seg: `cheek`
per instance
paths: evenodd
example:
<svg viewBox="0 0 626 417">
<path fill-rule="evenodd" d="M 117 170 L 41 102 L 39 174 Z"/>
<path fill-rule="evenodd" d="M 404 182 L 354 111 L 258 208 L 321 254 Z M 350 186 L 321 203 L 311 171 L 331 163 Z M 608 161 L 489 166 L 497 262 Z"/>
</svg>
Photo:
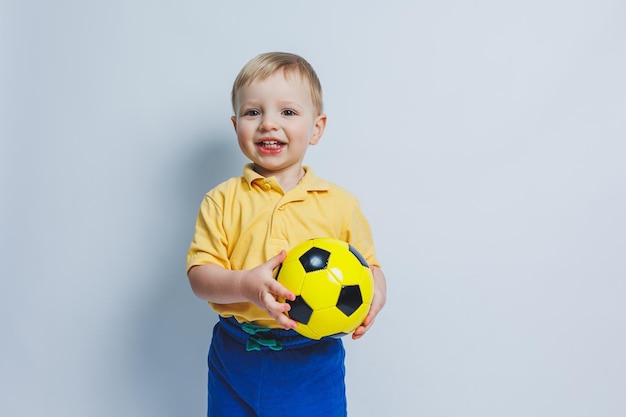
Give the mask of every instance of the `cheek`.
<svg viewBox="0 0 626 417">
<path fill-rule="evenodd" d="M 248 137 L 253 134 L 255 130 L 253 126 L 252 126 L 248 123 L 239 123 L 237 127 L 236 131 L 238 138 L 243 139 L 247 138 Z"/>
</svg>

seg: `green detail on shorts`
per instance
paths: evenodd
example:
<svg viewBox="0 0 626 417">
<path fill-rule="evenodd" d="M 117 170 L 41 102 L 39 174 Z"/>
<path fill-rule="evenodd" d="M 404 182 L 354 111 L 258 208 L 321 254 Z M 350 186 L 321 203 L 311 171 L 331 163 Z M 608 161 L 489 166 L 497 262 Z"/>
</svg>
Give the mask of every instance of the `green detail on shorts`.
<svg viewBox="0 0 626 417">
<path fill-rule="evenodd" d="M 282 350 L 282 341 L 277 339 L 269 338 L 265 339 L 256 335 L 259 333 L 269 332 L 270 328 L 262 327 L 252 323 L 244 322 L 242 326 L 243 331 L 249 335 L 246 345 L 246 351 L 260 351 L 262 347 L 266 347 L 274 351 L 278 351 Z"/>
</svg>

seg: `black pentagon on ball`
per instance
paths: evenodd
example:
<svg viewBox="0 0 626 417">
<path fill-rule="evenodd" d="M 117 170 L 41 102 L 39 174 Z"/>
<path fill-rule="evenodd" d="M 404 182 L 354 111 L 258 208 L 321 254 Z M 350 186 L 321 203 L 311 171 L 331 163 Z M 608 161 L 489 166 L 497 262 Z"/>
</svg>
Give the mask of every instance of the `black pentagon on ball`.
<svg viewBox="0 0 626 417">
<path fill-rule="evenodd" d="M 340 293 L 336 307 L 341 311 L 347 316 L 351 315 L 362 305 L 363 301 L 361 291 L 359 285 L 353 285 L 349 286 L 343 286 Z"/>
<path fill-rule="evenodd" d="M 365 259 L 358 250 L 351 245 L 349 245 L 349 249 L 351 253 L 355 256 L 364 267 L 368 267 L 369 269 L 369 266 Z"/>
<path fill-rule="evenodd" d="M 320 248 L 312 247 L 299 258 L 300 262 L 307 273 L 311 272 L 325 269 L 327 267 L 330 256 L 330 252 Z"/>
<path fill-rule="evenodd" d="M 313 310 L 306 302 L 301 296 L 297 296 L 294 301 L 287 300 L 287 302 L 291 307 L 289 313 L 289 317 L 298 322 L 307 325 L 313 313 Z"/>
</svg>

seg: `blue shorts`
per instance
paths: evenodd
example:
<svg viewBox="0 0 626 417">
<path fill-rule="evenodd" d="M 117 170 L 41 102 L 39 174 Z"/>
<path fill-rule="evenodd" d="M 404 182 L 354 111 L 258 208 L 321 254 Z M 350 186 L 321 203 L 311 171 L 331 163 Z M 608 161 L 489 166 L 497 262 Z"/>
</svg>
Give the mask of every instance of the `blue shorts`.
<svg viewBox="0 0 626 417">
<path fill-rule="evenodd" d="M 345 352 L 341 339 L 327 338 L 317 341 L 303 337 L 291 330 L 257 328 L 239 324 L 234 318 L 220 318 L 214 329 L 208 357 L 208 417 L 274 417 L 279 416 L 302 417 L 347 417 L 345 386 Z"/>
</svg>

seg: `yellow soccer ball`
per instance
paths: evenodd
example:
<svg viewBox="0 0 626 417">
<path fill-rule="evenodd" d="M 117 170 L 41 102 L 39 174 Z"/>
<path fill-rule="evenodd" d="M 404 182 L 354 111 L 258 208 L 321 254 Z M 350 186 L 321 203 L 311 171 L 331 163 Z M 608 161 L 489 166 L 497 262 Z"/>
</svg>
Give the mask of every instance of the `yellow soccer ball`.
<svg viewBox="0 0 626 417">
<path fill-rule="evenodd" d="M 290 250 L 282 264 L 276 269 L 275 277 L 279 282 L 296 295 L 296 299 L 292 301 L 282 299 L 279 301 L 288 303 L 292 306 L 287 315 L 298 323 L 296 331 L 306 337 L 317 340 L 327 336 L 340 337 L 352 332 L 363 322 L 370 308 L 374 292 L 374 285 L 371 270 L 363 257 L 354 247 L 343 241 L 332 238 L 316 238 L 301 243 Z"/>
</svg>

